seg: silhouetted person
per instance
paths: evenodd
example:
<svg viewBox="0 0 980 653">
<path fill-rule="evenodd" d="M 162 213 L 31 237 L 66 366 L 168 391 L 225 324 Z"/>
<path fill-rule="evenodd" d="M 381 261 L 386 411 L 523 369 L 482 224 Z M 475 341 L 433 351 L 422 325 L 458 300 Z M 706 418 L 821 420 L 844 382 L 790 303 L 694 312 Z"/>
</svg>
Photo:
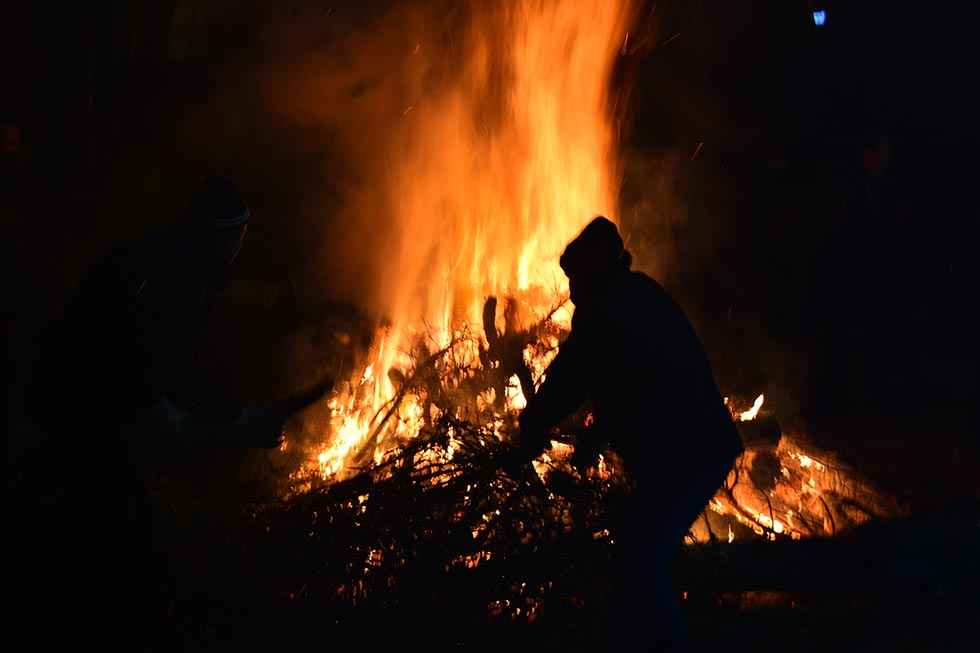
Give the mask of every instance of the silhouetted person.
<svg viewBox="0 0 980 653">
<path fill-rule="evenodd" d="M 546 378 L 521 415 L 521 444 L 527 456 L 535 455 L 547 446 L 549 429 L 591 400 L 595 417 L 594 428 L 621 456 L 634 485 L 627 502 L 614 510 L 611 531 L 615 549 L 614 599 L 610 607 L 613 650 L 648 650 L 683 644 L 684 636 L 678 599 L 669 574 L 669 566 L 688 529 L 722 483 L 743 445 L 713 378 L 711 367 L 695 332 L 682 311 L 654 279 L 630 269 L 631 259 L 613 222 L 598 216 L 567 246 L 559 261 L 568 278 L 574 310 L 571 332 L 546 372 Z"/>
<path fill-rule="evenodd" d="M 48 438 L 40 465 L 50 474 L 33 489 L 26 480 L 22 492 L 41 494 L 43 502 L 29 518 L 35 528 L 22 535 L 38 540 L 27 544 L 38 575 L 27 582 L 44 588 L 45 608 L 54 623 L 65 618 L 82 631 L 68 637 L 74 642 L 104 645 L 130 631 L 144 632 L 144 639 L 123 639 L 135 651 L 153 644 L 166 611 L 161 585 L 168 582 L 161 557 L 153 553 L 151 504 L 145 488 L 143 463 L 155 455 L 221 446 L 270 448 L 278 445 L 284 420 L 327 388 L 262 409 L 245 409 L 222 397 L 220 392 L 202 393 L 195 379 L 200 370 L 194 359 L 207 318 L 243 244 L 250 210 L 234 185 L 227 179 L 216 177 L 205 180 L 191 198 L 185 217 L 176 226 L 123 245 L 92 266 L 62 316 L 43 334 L 41 355 L 28 392 L 28 414 Z"/>
</svg>

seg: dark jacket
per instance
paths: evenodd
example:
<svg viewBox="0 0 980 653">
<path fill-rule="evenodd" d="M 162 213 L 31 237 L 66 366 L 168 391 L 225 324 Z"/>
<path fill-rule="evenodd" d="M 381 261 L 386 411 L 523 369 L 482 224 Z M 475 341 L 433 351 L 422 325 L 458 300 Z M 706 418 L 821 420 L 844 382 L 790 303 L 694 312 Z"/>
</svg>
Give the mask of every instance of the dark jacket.
<svg viewBox="0 0 980 653">
<path fill-rule="evenodd" d="M 570 334 L 546 372 L 546 378 L 522 415 L 522 430 L 528 434 L 542 433 L 590 399 L 593 403 L 596 427 L 622 456 L 630 473 L 641 483 L 667 486 L 704 468 L 712 469 L 727 461 L 729 465 L 741 450 L 741 441 L 714 380 L 710 364 L 700 342 L 683 312 L 656 281 L 643 273 L 623 269 L 614 273 L 608 284 L 593 302 L 576 306 Z"/>
<path fill-rule="evenodd" d="M 109 612 L 128 628 L 145 634 L 166 616 L 168 572 L 165 558 L 154 549 L 156 514 L 152 497 L 146 488 L 144 463 L 155 456 L 161 445 L 146 426 L 151 422 L 154 404 L 177 384 L 175 375 L 192 355 L 189 346 L 207 311 L 206 284 L 171 234 L 154 236 L 113 250 L 90 268 L 60 317 L 42 335 L 40 358 L 27 393 L 27 411 L 43 432 L 36 464 L 27 465 L 17 487 L 22 556 L 31 574 L 16 575 L 14 582 L 29 597 L 43 587 L 46 609 L 68 625 L 66 632 L 85 635 L 102 628 Z M 107 636 L 124 637 L 125 628 Z"/>
<path fill-rule="evenodd" d="M 115 249 L 92 266 L 68 303 L 62 316 L 50 325 L 42 336 L 40 357 L 28 393 L 28 411 L 33 419 L 50 433 L 97 431 L 111 438 L 120 424 L 143 420 L 160 397 L 182 387 L 186 379 L 179 378 L 192 361 L 196 337 L 205 324 L 211 305 L 210 282 L 177 231 L 154 235 Z"/>
</svg>

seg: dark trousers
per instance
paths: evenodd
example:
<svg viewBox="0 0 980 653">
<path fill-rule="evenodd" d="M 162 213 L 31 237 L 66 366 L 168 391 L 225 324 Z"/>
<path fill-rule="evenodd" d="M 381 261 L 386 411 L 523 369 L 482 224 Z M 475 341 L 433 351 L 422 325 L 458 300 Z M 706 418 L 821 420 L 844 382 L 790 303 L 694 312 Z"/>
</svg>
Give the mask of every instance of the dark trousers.
<svg viewBox="0 0 980 653">
<path fill-rule="evenodd" d="M 681 611 L 680 598 L 671 573 L 672 563 L 690 527 L 726 478 L 733 460 L 718 460 L 707 463 L 703 461 L 689 475 L 671 474 L 672 478 L 638 479 L 636 489 L 613 514 L 612 535 L 614 546 L 612 573 L 612 594 L 609 607 L 608 638 L 610 651 L 677 651 L 686 649 L 687 634 Z"/>
</svg>

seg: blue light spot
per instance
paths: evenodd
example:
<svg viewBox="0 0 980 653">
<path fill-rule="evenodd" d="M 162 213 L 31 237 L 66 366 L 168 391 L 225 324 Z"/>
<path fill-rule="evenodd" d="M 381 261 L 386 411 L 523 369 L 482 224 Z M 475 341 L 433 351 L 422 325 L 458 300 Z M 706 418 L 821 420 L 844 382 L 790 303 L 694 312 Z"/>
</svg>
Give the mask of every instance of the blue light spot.
<svg viewBox="0 0 980 653">
<path fill-rule="evenodd" d="M 823 26 L 826 21 L 826 10 L 818 10 L 812 12 L 813 21 L 816 26 Z"/>
</svg>

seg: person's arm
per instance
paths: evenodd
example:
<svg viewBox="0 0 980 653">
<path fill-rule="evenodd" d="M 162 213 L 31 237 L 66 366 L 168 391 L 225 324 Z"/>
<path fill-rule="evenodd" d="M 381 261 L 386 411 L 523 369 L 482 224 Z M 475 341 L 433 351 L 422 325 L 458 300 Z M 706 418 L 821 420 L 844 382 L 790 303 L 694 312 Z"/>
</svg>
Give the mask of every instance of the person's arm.
<svg viewBox="0 0 980 653">
<path fill-rule="evenodd" d="M 154 428 L 161 438 L 178 445 L 194 448 L 228 447 L 237 448 L 273 448 L 279 444 L 281 430 L 286 418 L 278 415 L 263 415 L 256 411 L 238 408 L 233 411 L 219 414 L 197 410 L 183 406 L 171 397 L 165 395 L 158 398 L 152 409 L 151 418 Z"/>
<path fill-rule="evenodd" d="M 548 431 L 563 419 L 577 410 L 588 399 L 588 381 L 594 373 L 594 339 L 590 325 L 581 319 L 573 321 L 572 333 L 561 346 L 558 354 L 545 371 L 545 378 L 520 416 L 521 440 L 520 446 L 538 452 L 548 446 Z"/>
<path fill-rule="evenodd" d="M 286 421 L 293 415 L 311 405 L 326 395 L 334 385 L 332 379 L 325 379 L 310 389 L 260 408 L 244 408 L 236 406 L 227 406 L 220 410 L 202 410 L 181 406 L 171 396 L 160 396 L 153 409 L 153 419 L 157 428 L 165 436 L 185 446 L 198 447 L 275 448 L 281 443 L 281 433 Z"/>
</svg>

